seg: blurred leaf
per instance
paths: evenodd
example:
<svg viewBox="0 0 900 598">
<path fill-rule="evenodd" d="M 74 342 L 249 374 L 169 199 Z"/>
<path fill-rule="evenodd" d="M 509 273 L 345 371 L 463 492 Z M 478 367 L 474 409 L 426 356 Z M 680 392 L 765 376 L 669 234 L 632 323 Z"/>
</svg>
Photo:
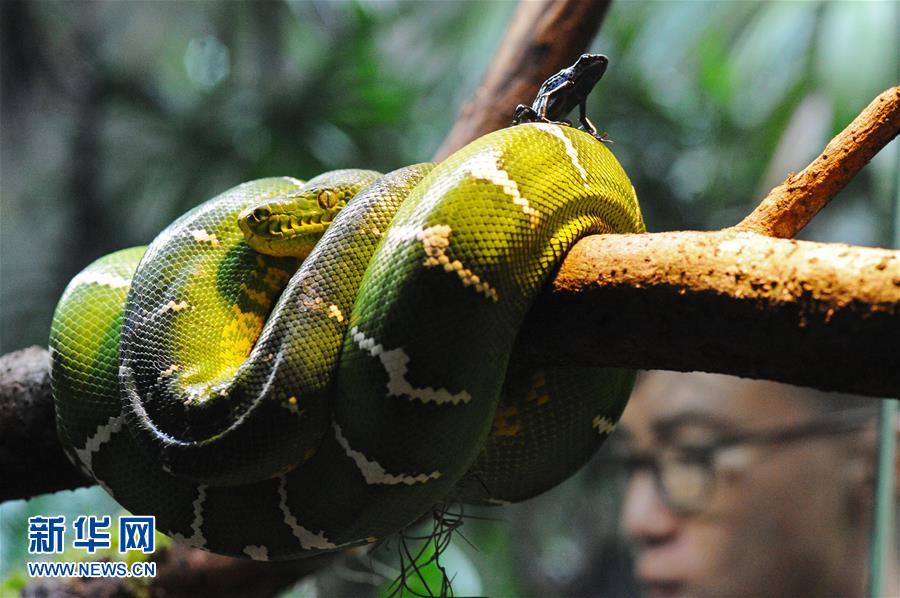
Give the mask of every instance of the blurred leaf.
<svg viewBox="0 0 900 598">
<path fill-rule="evenodd" d="M 900 2 L 864 2 L 856 3 L 836 2 L 826 4 L 818 35 L 815 65 L 816 75 L 821 79 L 824 91 L 834 102 L 835 108 L 833 128 L 835 132 L 841 129 L 873 98 L 888 87 L 897 83 L 900 46 Z"/>
<path fill-rule="evenodd" d="M 760 124 L 784 98 L 791 87 L 803 76 L 815 23 L 814 17 L 820 6 L 815 3 L 768 3 L 760 10 L 742 33 L 735 44 L 732 73 L 735 96 L 730 112 L 733 119 L 744 128 L 751 128 Z"/>
</svg>

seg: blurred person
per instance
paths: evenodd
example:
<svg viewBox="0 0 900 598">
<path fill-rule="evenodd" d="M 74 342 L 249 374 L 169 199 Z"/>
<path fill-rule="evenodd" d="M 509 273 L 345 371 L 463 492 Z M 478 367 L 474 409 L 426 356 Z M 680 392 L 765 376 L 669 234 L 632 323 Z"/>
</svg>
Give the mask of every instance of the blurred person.
<svg viewBox="0 0 900 598">
<path fill-rule="evenodd" d="M 875 471 L 877 467 L 877 425 L 879 400 L 831 394 L 770 382 L 699 373 L 652 372 L 641 377 L 621 421 L 617 443 L 628 474 L 620 523 L 635 552 L 635 572 L 647 596 L 863 597 L 868 581 Z M 889 596 L 899 596 L 897 566 L 888 572 Z"/>
</svg>

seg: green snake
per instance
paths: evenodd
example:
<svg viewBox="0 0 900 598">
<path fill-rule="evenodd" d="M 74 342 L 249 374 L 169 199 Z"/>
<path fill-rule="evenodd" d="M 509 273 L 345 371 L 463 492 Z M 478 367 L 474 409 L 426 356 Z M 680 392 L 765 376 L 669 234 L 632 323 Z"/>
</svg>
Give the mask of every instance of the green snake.
<svg viewBox="0 0 900 598">
<path fill-rule="evenodd" d="M 100 258 L 71 280 L 55 312 L 50 343 L 59 435 L 70 458 L 132 513 L 155 515 L 157 528 L 174 538 L 214 552 L 266 560 L 288 559 L 380 540 L 415 521 L 435 505 L 451 501 L 498 505 L 529 498 L 565 480 L 590 457 L 618 420 L 633 383 L 633 372 L 614 369 L 536 366 L 516 357 L 516 334 L 537 292 L 547 283 L 570 247 L 586 233 L 643 232 L 644 226 L 633 187 L 609 149 L 586 132 L 555 124 L 528 122 L 483 136 L 437 165 L 419 164 L 383 175 L 361 170 L 330 171 L 305 183 L 289 177 L 260 179 L 240 185 L 194 208 L 165 229 L 147 248 L 132 248 Z"/>
</svg>

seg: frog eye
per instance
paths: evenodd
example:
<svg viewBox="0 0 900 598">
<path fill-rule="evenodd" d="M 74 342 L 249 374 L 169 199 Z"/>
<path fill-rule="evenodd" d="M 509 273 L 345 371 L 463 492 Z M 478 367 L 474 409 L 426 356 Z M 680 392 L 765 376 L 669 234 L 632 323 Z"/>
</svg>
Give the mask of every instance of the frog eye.
<svg viewBox="0 0 900 598">
<path fill-rule="evenodd" d="M 326 188 L 318 193 L 317 199 L 319 207 L 325 210 L 334 208 L 337 204 L 340 196 L 334 191 Z"/>
</svg>

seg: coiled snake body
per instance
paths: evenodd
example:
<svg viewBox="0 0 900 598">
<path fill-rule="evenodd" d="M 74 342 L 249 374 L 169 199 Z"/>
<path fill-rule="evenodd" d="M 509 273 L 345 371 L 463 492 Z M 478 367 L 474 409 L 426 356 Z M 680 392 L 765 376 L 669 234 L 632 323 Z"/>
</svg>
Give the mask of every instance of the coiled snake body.
<svg viewBox="0 0 900 598">
<path fill-rule="evenodd" d="M 148 248 L 133 248 L 101 258 L 72 280 L 58 306 L 51 334 L 52 373 L 60 437 L 73 460 L 134 514 L 155 514 L 157 527 L 173 537 L 219 553 L 263 559 L 290 559 L 382 538 L 406 526 L 443 500 L 499 504 L 531 497 L 564 480 L 589 458 L 618 420 L 633 382 L 632 372 L 609 369 L 529 366 L 514 357 L 515 335 L 533 299 L 577 238 L 592 232 L 639 232 L 645 230 L 632 185 L 610 151 L 587 133 L 553 124 L 530 122 L 485 135 L 438 165 L 416 165 L 381 176 L 370 171 L 334 171 L 304 183 L 287 177 L 246 182 L 199 206 L 168 227 Z M 267 225 L 274 241 L 261 249 L 279 255 L 278 240 L 296 231 L 325 232 L 307 257 L 265 255 L 250 247 L 236 219 L 257 219 L 256 207 L 294 196 L 318 198 L 322 210 L 316 216 L 280 216 Z M 327 225 L 347 195 L 354 199 Z"/>
</svg>

